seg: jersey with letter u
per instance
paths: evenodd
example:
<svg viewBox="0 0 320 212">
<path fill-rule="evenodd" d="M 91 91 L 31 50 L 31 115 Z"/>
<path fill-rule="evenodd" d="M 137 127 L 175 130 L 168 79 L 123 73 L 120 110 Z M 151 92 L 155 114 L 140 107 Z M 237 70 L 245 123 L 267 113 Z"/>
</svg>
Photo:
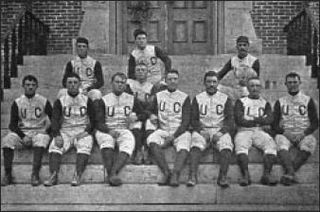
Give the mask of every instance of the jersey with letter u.
<svg viewBox="0 0 320 212">
<path fill-rule="evenodd" d="M 248 97 L 245 97 L 240 99 L 240 100 L 243 104 L 244 110 L 244 119 L 247 120 L 251 120 L 249 119 L 254 118 L 263 117 L 265 114 L 265 109 L 267 102 L 266 100 L 260 97 L 259 99 L 251 99 Z"/>
<path fill-rule="evenodd" d="M 134 96 L 126 93 L 123 93 L 119 96 L 117 96 L 113 93 L 109 93 L 102 98 L 104 102 L 105 106 L 105 122 L 108 128 L 113 129 L 128 129 L 129 124 L 128 119 L 132 111 L 134 103 Z"/>
<path fill-rule="evenodd" d="M 223 121 L 225 117 L 224 110 L 225 104 L 227 100 L 228 96 L 225 94 L 218 91 L 213 95 L 208 95 L 207 92 L 203 92 L 197 95 L 196 98 L 199 108 L 199 116 L 202 127 L 207 128 L 216 128 L 220 129 L 223 125 Z"/>
<path fill-rule="evenodd" d="M 132 55 L 135 59 L 136 64 L 138 64 L 140 60 L 145 60 L 143 61 L 147 62 L 148 74 L 148 82 L 152 83 L 153 84 L 161 80 L 161 67 L 159 61 L 158 63 L 158 59 L 155 54 L 155 46 L 151 45 L 147 45 L 143 50 L 136 48 L 132 51 Z"/>
<path fill-rule="evenodd" d="M 170 133 L 174 133 L 180 125 L 182 121 L 182 107 L 188 95 L 181 91 L 177 90 L 171 93 L 167 89 L 156 94 L 157 101 L 158 105 L 158 116 L 159 120 L 160 128 Z"/>
<path fill-rule="evenodd" d="M 68 95 L 63 96 L 59 99 L 61 103 L 62 107 L 62 111 L 64 122 L 63 120 L 62 128 L 79 127 L 83 127 L 84 129 L 89 122 L 89 120 L 87 108 L 88 97 L 80 93 L 75 97 L 74 98 Z"/>
<path fill-rule="evenodd" d="M 279 99 L 281 111 L 282 120 L 280 120 L 285 130 L 289 130 L 293 132 L 302 132 L 307 128 L 309 127 L 310 123 L 308 115 L 308 104 L 310 100 L 310 97 L 300 92 L 295 96 L 288 95 Z"/>
<path fill-rule="evenodd" d="M 141 83 L 136 80 L 128 79 L 127 82 L 128 83 L 136 98 L 143 102 L 148 102 L 150 97 L 151 92 L 153 85 L 147 81 L 143 83 Z"/>
<path fill-rule="evenodd" d="M 83 59 L 77 56 L 76 59 L 71 61 L 71 63 L 73 67 L 74 72 L 78 74 L 80 76 L 81 82 L 81 87 L 82 89 L 86 89 L 91 86 L 92 86 L 95 80 L 94 68 L 96 63 L 96 60 L 95 60 L 89 56 Z"/>
<path fill-rule="evenodd" d="M 18 126 L 19 126 L 21 130 L 40 129 L 45 129 L 46 125 L 47 118 L 47 114 L 45 114 L 45 108 L 47 100 L 46 98 L 38 94 L 35 94 L 35 96 L 29 99 L 24 95 L 21 96 L 17 99 L 15 101 L 17 105 L 19 112 L 19 119 Z"/>
</svg>

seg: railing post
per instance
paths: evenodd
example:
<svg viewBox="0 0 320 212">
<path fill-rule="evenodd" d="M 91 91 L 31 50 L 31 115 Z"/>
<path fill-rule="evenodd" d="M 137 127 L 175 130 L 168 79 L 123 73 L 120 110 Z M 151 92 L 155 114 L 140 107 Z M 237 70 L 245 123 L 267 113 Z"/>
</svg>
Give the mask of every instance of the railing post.
<svg viewBox="0 0 320 212">
<path fill-rule="evenodd" d="M 16 35 L 16 31 L 15 26 L 12 31 L 11 40 L 11 60 L 10 73 L 11 73 L 10 77 L 16 77 L 18 76 L 17 69 L 16 52 L 16 41 L 17 43 Z"/>
<path fill-rule="evenodd" d="M 23 34 L 22 27 L 22 17 L 19 22 L 18 31 L 18 48 L 17 63 L 18 65 L 22 65 L 23 63 L 23 43 L 22 45 L 23 40 L 23 36 L 22 32 Z"/>
<path fill-rule="evenodd" d="M 9 70 L 9 48 L 8 37 L 5 38 L 4 49 L 4 88 L 7 89 L 11 87 L 11 84 Z"/>
</svg>

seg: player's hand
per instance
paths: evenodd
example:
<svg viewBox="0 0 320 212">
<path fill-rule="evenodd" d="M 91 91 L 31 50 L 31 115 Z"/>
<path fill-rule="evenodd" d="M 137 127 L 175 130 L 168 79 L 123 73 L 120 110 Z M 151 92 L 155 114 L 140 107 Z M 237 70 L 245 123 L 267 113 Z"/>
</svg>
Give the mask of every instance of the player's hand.
<svg viewBox="0 0 320 212">
<path fill-rule="evenodd" d="M 62 148 L 64 143 L 63 140 L 62 136 L 57 136 L 54 138 L 55 142 L 55 143 L 58 148 Z"/>
<path fill-rule="evenodd" d="M 117 138 L 121 135 L 120 134 L 119 132 L 114 130 L 110 130 L 108 134 L 112 136 L 112 137 L 116 139 Z"/>
<path fill-rule="evenodd" d="M 282 134 L 290 141 L 295 142 L 296 140 L 294 135 L 287 131 L 286 131 Z"/>
<path fill-rule="evenodd" d="M 305 136 L 302 132 L 301 134 L 296 135 L 295 138 L 295 142 L 298 143 L 302 141 L 300 140 L 303 140 Z"/>
<path fill-rule="evenodd" d="M 129 123 L 133 123 L 137 121 L 138 121 L 138 117 L 137 117 L 136 113 L 132 112 L 128 117 L 128 119 Z"/>
<path fill-rule="evenodd" d="M 214 143 L 218 142 L 220 138 L 223 134 L 220 132 L 218 132 L 212 136 L 212 142 Z"/>
<path fill-rule="evenodd" d="M 32 138 L 29 136 L 25 135 L 25 136 L 22 140 L 25 146 L 31 146 L 32 144 Z"/>
<path fill-rule="evenodd" d="M 210 136 L 209 132 L 205 131 L 206 130 L 202 130 L 201 129 L 200 134 L 206 141 L 209 141 L 210 140 Z"/>
<path fill-rule="evenodd" d="M 158 123 L 158 117 L 156 115 L 152 114 L 151 114 L 149 118 L 151 123 L 155 125 L 159 124 Z"/>
<path fill-rule="evenodd" d="M 77 140 L 79 140 L 89 135 L 87 131 L 83 131 L 85 132 L 82 132 L 76 135 L 75 138 Z"/>
</svg>

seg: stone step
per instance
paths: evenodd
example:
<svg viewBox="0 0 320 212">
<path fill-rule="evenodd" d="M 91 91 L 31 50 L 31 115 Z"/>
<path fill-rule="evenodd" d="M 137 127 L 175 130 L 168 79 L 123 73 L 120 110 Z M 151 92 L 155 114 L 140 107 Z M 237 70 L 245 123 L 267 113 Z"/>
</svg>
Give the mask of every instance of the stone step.
<svg viewBox="0 0 320 212">
<path fill-rule="evenodd" d="M 246 187 L 241 187 L 237 185 L 232 185 L 227 189 L 222 189 L 215 185 L 198 185 L 192 188 L 181 186 L 177 188 L 167 187 L 163 187 L 156 185 L 148 185 L 126 184 L 117 188 L 99 184 L 92 184 L 75 187 L 60 185 L 48 188 L 43 186 L 35 187 L 28 185 L 24 185 L 8 186 L 1 189 L 2 196 L 1 201 L 2 207 L 6 205 L 21 205 L 25 204 L 32 205 L 98 205 L 105 205 L 109 204 L 116 205 L 127 205 L 132 204 L 145 205 L 185 205 L 185 207 L 193 207 L 193 205 L 248 205 L 269 204 L 274 206 L 279 205 L 294 205 L 298 208 L 302 206 L 319 206 L 319 191 L 317 185 L 311 184 L 296 185 L 291 187 L 279 186 L 272 187 L 259 185 L 253 185 Z"/>
<path fill-rule="evenodd" d="M 155 165 L 135 165 L 127 164 L 121 171 L 119 175 L 125 184 L 155 184 L 161 180 L 162 174 L 159 168 Z M 319 182 L 319 163 L 308 163 L 301 167 L 301 168 L 296 174 L 298 180 L 300 184 L 310 184 Z M 103 165 L 88 165 L 82 177 L 82 181 L 84 184 L 97 183 L 105 183 L 106 181 L 107 174 L 104 170 Z M 198 172 L 198 180 L 199 184 L 216 184 L 219 171 L 219 165 L 215 164 L 200 164 Z M 15 178 L 15 183 L 20 184 L 29 184 L 32 170 L 32 164 L 13 164 L 13 174 Z M 71 182 L 75 169 L 75 164 L 63 164 L 60 166 L 59 179 L 59 183 L 64 184 L 68 184 Z M 260 184 L 260 180 L 263 173 L 263 164 L 253 164 L 249 163 L 249 170 L 252 182 L 256 184 Z M 239 179 L 241 176 L 239 167 L 235 164 L 229 166 L 228 175 L 228 179 L 231 184 L 237 184 Z M 272 173 L 277 180 L 279 180 L 283 173 L 282 165 L 273 165 Z M 185 184 L 188 179 L 189 167 L 187 164 L 183 169 L 180 175 L 180 182 Z M 49 168 L 47 164 L 44 164 L 40 172 L 40 177 L 43 181 L 49 177 Z M 4 175 L 4 167 L 1 165 L 1 174 Z M 168 165 L 172 170 L 173 166 L 172 163 Z"/>
<path fill-rule="evenodd" d="M 31 164 L 33 156 L 32 149 L 15 149 L 14 163 L 19 164 Z M 201 159 L 201 163 L 219 163 L 219 152 L 215 149 L 209 149 L 209 148 L 204 151 Z M 249 159 L 250 163 L 263 163 L 263 155 L 261 151 L 254 147 L 249 149 Z M 100 151 L 98 146 L 95 142 L 89 159 L 89 164 L 102 164 L 102 161 Z M 76 153 L 75 149 L 73 147 L 70 151 L 63 155 L 62 163 L 67 164 L 71 164 L 75 163 Z M 173 163 L 176 157 L 176 153 L 173 147 L 168 147 L 165 151 L 165 158 L 169 163 Z M 313 155 L 308 159 L 308 163 L 319 163 L 319 145 L 318 145 Z M 290 148 L 290 154 L 293 159 L 296 156 L 298 151 L 294 148 Z M 48 154 L 46 151 L 43 156 L 43 160 L 42 160 L 44 164 L 48 163 Z M 236 164 L 236 157 L 233 152 L 231 159 L 231 164 Z M 8 130 L 1 130 L 1 137 L 5 136 L 8 132 Z M 318 141 L 319 137 L 318 133 L 314 133 Z M 276 163 L 280 164 L 280 161 L 277 159 Z M 1 162 L 3 165 L 3 159 L 1 156 Z"/>
<path fill-rule="evenodd" d="M 69 204 L 71 203 L 63 204 L 43 204 L 39 203 L 35 204 L 27 204 L 29 203 L 21 204 L 22 203 L 15 204 L 5 203 L 1 205 L 1 210 L 4 211 L 71 211 L 83 211 L 81 210 L 90 211 L 319 211 L 319 205 L 288 205 L 284 204 L 280 205 L 260 204 L 193 204 L 146 204 L 142 203 L 132 204 L 115 204 L 111 203 L 83 204 Z"/>
</svg>

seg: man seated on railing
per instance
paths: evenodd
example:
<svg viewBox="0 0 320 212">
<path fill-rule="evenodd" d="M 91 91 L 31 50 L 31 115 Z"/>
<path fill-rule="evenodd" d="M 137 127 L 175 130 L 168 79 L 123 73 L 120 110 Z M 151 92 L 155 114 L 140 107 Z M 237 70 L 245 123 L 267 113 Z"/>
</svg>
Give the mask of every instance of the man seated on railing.
<svg viewBox="0 0 320 212">
<path fill-rule="evenodd" d="M 76 41 L 76 46 L 77 54 L 76 58 L 68 62 L 66 66 L 62 82 L 64 88 L 66 85 L 66 76 L 71 72 L 75 72 L 80 76 L 81 82 L 80 88 L 80 92 L 88 96 L 91 100 L 100 99 L 102 96 L 100 89 L 104 84 L 104 79 L 102 69 L 100 62 L 94 59 L 88 55 L 89 42 L 86 38 L 82 37 L 78 37 Z M 67 89 L 61 89 L 58 94 L 58 98 L 67 93 Z"/>
<path fill-rule="evenodd" d="M 279 157 L 285 170 L 285 174 L 281 178 L 280 182 L 285 185 L 290 185 L 297 182 L 295 176 L 295 172 L 306 162 L 309 157 L 315 150 L 317 143 L 316 138 L 312 135 L 318 127 L 318 120 L 316 106 L 312 98 L 302 93 L 299 88 L 301 83 L 300 77 L 297 73 L 293 72 L 287 75 L 285 84 L 286 84 L 288 90 L 288 94 L 276 101 L 274 108 L 274 119 L 273 128 L 276 134 L 275 139 L 277 145 Z M 300 150 L 297 155 L 292 162 L 289 152 L 290 147 L 295 147 Z"/>
<path fill-rule="evenodd" d="M 259 76 L 260 69 L 260 65 L 259 60 L 255 57 L 248 53 L 249 47 L 249 41 L 248 37 L 244 36 L 239 36 L 236 41 L 236 46 L 238 53 L 237 55 L 232 57 L 224 66 L 218 73 L 219 80 L 221 80 L 225 77 L 227 82 L 222 82 L 223 85 L 229 86 L 233 88 L 231 94 L 230 91 L 224 91 L 223 86 L 221 86 L 220 90 L 228 94 L 233 100 L 237 100 L 239 98 L 249 95 L 246 85 L 249 78 L 255 76 Z M 232 73 L 228 73 L 231 71 L 232 69 Z M 230 76 L 226 76 L 227 74 Z"/>
<path fill-rule="evenodd" d="M 36 93 L 36 89 L 38 88 L 38 83 L 37 78 L 31 75 L 26 75 L 22 81 L 22 85 L 25 91 L 23 95 L 16 99 L 11 106 L 11 118 L 9 126 L 10 132 L 3 138 L 2 143 L 4 162 L 5 174 L 3 179 L 1 185 L 5 186 L 13 183 L 12 170 L 12 165 L 14 154 L 14 149 L 18 147 L 33 147 L 33 165 L 31 179 L 31 183 L 34 187 L 40 184 L 39 172 L 41 167 L 42 156 L 50 141 L 49 131 L 50 123 L 49 119 L 52 117 L 52 107 L 49 101 L 44 97 Z"/>
</svg>

